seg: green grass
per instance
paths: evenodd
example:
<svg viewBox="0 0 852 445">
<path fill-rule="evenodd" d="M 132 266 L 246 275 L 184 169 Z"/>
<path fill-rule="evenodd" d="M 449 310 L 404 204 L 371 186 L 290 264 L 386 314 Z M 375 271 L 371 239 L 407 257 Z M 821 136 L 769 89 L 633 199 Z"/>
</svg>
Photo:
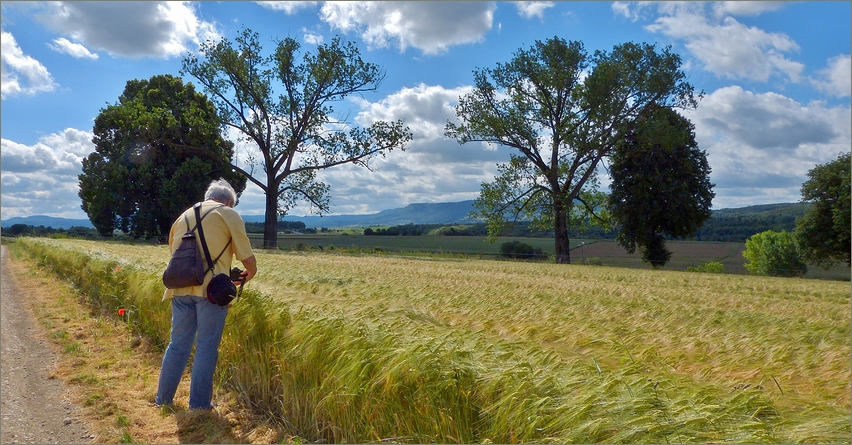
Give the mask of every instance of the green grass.
<svg viewBox="0 0 852 445">
<path fill-rule="evenodd" d="M 850 432 L 850 336 L 849 285 L 841 282 L 488 260 L 333 254 L 315 252 L 258 253 L 259 274 L 230 313 L 220 356 L 219 379 L 248 405 L 306 441 L 349 442 L 549 442 L 566 443 L 849 442 Z M 167 248 L 71 240 L 26 240 L 18 243 L 46 266 L 74 280 L 92 306 L 112 313 L 120 305 L 132 309 L 130 326 L 162 342 L 168 334 L 168 305 L 158 302 L 163 290 L 158 278 L 167 259 Z"/>
</svg>

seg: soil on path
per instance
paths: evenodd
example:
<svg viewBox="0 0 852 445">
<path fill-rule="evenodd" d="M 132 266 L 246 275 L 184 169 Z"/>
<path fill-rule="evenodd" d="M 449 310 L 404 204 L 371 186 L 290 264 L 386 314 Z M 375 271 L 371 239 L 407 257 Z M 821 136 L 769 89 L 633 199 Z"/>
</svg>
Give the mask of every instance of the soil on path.
<svg viewBox="0 0 852 445">
<path fill-rule="evenodd" d="M 95 437 L 80 416 L 80 408 L 71 402 L 68 388 L 59 380 L 51 377 L 56 365 L 57 355 L 52 344 L 44 338 L 44 330 L 34 317 L 31 309 L 27 304 L 27 291 L 17 287 L 13 277 L 7 270 L 8 262 L 6 246 L 0 246 L 0 267 L 3 271 L 0 280 L 0 360 L 0 443 L 61 443 L 65 444 L 91 443 Z"/>
</svg>

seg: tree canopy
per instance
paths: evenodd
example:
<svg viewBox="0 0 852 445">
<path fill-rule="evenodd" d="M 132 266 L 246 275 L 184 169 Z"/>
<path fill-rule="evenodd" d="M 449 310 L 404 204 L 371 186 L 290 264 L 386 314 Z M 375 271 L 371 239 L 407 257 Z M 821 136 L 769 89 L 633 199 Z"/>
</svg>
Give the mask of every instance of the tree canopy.
<svg viewBox="0 0 852 445">
<path fill-rule="evenodd" d="M 616 240 L 631 254 L 639 247 L 642 252 L 642 258 L 656 268 L 665 265 L 671 254 L 665 246 L 665 235 L 676 238 L 692 236 L 711 215 L 711 206 L 714 195 L 709 178 L 710 167 L 704 152 L 698 148 L 694 135 L 694 125 L 671 108 L 658 108 L 629 125 L 624 141 L 613 152 L 609 169 L 612 180 L 612 191 L 609 201 L 613 219 L 619 222 L 620 229 Z"/>
<path fill-rule="evenodd" d="M 498 167 L 500 173 L 493 182 L 482 184 L 482 191 L 475 204 L 475 216 L 487 220 L 490 234 L 497 234 L 509 219 L 529 219 L 554 230 L 556 262 L 570 262 L 568 227 L 572 221 L 581 221 L 583 213 L 600 211 L 606 200 L 598 190 L 597 169 L 623 139 L 630 122 L 660 107 L 694 107 L 698 104 L 692 88 L 680 70 L 681 58 L 667 47 L 658 51 L 653 45 L 630 43 L 616 45 L 611 52 L 597 51 L 590 58 L 580 42 L 571 42 L 555 37 L 518 51 L 508 63 L 498 63 L 494 69 L 475 69 L 474 74 L 474 91 L 460 98 L 455 110 L 459 123 L 447 122 L 445 134 L 463 144 L 476 141 L 496 144 L 514 149 L 510 161 Z"/>
<path fill-rule="evenodd" d="M 758 275 L 789 277 L 801 277 L 806 274 L 807 268 L 804 257 L 794 234 L 785 231 L 777 232 L 770 230 L 753 235 L 746 242 L 746 248 L 743 254 L 747 261 L 744 266 L 750 273 Z"/>
<path fill-rule="evenodd" d="M 83 162 L 79 195 L 82 200 L 82 208 L 100 234 L 108 236 L 116 230 L 137 236 L 160 236 L 168 233 L 175 218 L 193 203 L 201 200 L 211 180 L 221 178 L 227 179 L 239 193 L 245 188 L 246 178 L 226 168 L 233 154 L 233 144 L 220 136 L 220 122 L 213 104 L 202 94 L 196 92 L 192 84 L 184 84 L 180 78 L 169 75 L 156 75 L 147 80 L 129 80 L 117 103 L 103 108 L 95 120 L 93 141 L 96 148 Z M 174 147 L 191 147 L 192 152 Z"/>
<path fill-rule="evenodd" d="M 232 42 L 224 38 L 217 42 L 207 42 L 201 45 L 200 56 L 189 54 L 184 57 L 181 72 L 197 79 L 216 106 L 226 126 L 236 130 L 243 140 L 259 150 L 248 171 L 234 166 L 265 192 L 264 248 L 277 247 L 277 220 L 302 200 L 307 201 L 315 213 L 322 214 L 330 208 L 329 185 L 317 179 L 317 171 L 348 163 L 369 167 L 369 160 L 397 148 L 403 149 L 413 136 L 401 121 L 392 122 L 378 121 L 365 128 L 354 126 L 343 117 L 337 115 L 332 105 L 351 95 L 375 90 L 384 78 L 384 73 L 377 65 L 363 61 L 356 46 L 336 37 L 328 44 L 321 44 L 312 52 L 303 54 L 299 62 L 300 43 L 290 37 L 278 42 L 272 55 L 263 55 L 257 32 L 245 29 Z M 255 168 L 258 164 L 264 171 L 255 176 Z"/>
<path fill-rule="evenodd" d="M 839 155 L 836 160 L 822 165 L 818 165 L 808 172 L 808 180 L 801 186 L 802 202 L 811 202 L 812 206 L 804 216 L 797 220 L 796 235 L 805 252 L 805 258 L 809 261 L 826 268 L 840 261 L 844 261 L 851 266 L 850 255 L 852 248 L 850 240 L 850 214 L 852 214 L 852 197 L 850 191 L 850 178 L 852 174 L 850 164 L 851 151 Z"/>
</svg>

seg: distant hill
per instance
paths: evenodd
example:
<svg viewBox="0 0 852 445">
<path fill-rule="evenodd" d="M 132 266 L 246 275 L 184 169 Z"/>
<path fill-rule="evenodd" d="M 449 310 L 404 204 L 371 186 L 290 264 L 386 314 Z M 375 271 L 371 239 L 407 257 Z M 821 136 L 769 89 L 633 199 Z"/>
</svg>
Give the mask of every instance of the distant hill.
<svg viewBox="0 0 852 445">
<path fill-rule="evenodd" d="M 796 225 L 796 218 L 803 216 L 812 204 L 806 203 L 780 203 L 778 204 L 758 205 L 749 207 L 714 210 L 710 219 L 699 229 L 694 238 L 696 240 L 736 242 L 743 242 L 751 236 L 768 230 L 792 232 Z"/>
<path fill-rule="evenodd" d="M 54 229 L 68 229 L 72 227 L 76 227 L 95 228 L 88 219 L 73 219 L 59 218 L 42 215 L 34 215 L 36 216 L 18 217 L 13 217 L 2 221 L 2 227 L 5 228 L 17 224 L 22 224 L 37 227 L 42 226 L 47 227 L 51 227 Z"/>
<path fill-rule="evenodd" d="M 712 212 L 714 218 L 725 218 L 743 216 L 758 216 L 770 218 L 775 217 L 783 217 L 792 215 L 797 216 L 803 216 L 811 204 L 810 203 L 784 203 L 757 205 L 739 208 L 729 208 L 714 210 Z"/>
<path fill-rule="evenodd" d="M 388 209 L 374 214 L 358 215 L 350 215 L 310 216 L 301 217 L 288 215 L 284 219 L 288 221 L 300 221 L 310 228 L 326 228 L 380 225 L 431 224 L 441 224 L 472 223 L 467 217 L 472 208 L 473 200 L 468 201 L 441 203 L 420 203 L 410 204 L 404 208 Z M 14 217 L 2 221 L 2 227 L 10 227 L 16 224 L 50 227 L 57 229 L 68 229 L 75 226 L 94 228 L 88 219 L 73 219 L 59 218 L 41 215 L 24 217 Z M 242 215 L 245 222 L 264 222 L 264 215 Z"/>
<path fill-rule="evenodd" d="M 309 228 L 364 227 L 382 225 L 390 226 L 410 224 L 468 224 L 476 222 L 468 218 L 474 200 L 442 203 L 414 203 L 401 208 L 384 210 L 375 214 L 359 215 L 304 216 L 285 216 L 286 221 L 301 221 Z M 736 208 L 713 210 L 712 216 L 698 232 L 694 238 L 698 240 L 727 241 L 742 242 L 751 235 L 767 230 L 783 230 L 792 231 L 795 227 L 795 219 L 805 213 L 809 205 L 805 203 L 780 203 Z M 89 220 L 57 218 L 40 215 L 25 217 L 14 217 L 2 221 L 2 228 L 10 227 L 15 224 L 50 227 L 57 229 L 68 229 L 75 226 L 80 227 L 93 228 Z M 243 215 L 245 222 L 263 222 L 263 215 Z"/>
<path fill-rule="evenodd" d="M 410 204 L 403 208 L 387 209 L 374 214 L 356 215 L 307 216 L 303 217 L 287 215 L 283 219 L 287 221 L 299 221 L 304 223 L 307 228 L 314 228 L 361 227 L 381 225 L 428 224 L 459 224 L 476 222 L 469 219 L 468 215 L 472 209 L 473 199 L 468 201 L 441 203 L 418 203 Z M 264 215 L 243 215 L 243 219 L 247 222 L 264 222 Z"/>
</svg>

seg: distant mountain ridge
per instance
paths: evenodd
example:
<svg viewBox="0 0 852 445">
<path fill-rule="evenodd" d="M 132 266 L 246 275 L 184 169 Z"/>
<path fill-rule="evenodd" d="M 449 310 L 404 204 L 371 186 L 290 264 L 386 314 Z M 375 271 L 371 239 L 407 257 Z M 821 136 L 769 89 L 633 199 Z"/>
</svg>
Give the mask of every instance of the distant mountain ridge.
<svg viewBox="0 0 852 445">
<path fill-rule="evenodd" d="M 455 224 L 472 223 L 468 216 L 472 208 L 473 200 L 457 202 L 435 203 L 414 203 L 402 208 L 388 209 L 374 214 L 356 215 L 307 216 L 301 217 L 288 215 L 284 219 L 288 221 L 301 221 L 308 227 L 315 228 L 328 227 L 326 228 L 379 225 L 428 224 Z M 89 219 L 72 219 L 52 217 L 43 215 L 23 217 L 13 217 L 2 221 L 2 227 L 10 227 L 16 224 L 50 227 L 57 229 L 68 229 L 75 226 L 79 227 L 94 228 Z M 242 215 L 245 222 L 264 222 L 264 215 Z"/>
<path fill-rule="evenodd" d="M 388 209 L 374 214 L 356 215 L 307 216 L 301 217 L 288 215 L 283 218 L 287 221 L 301 221 L 309 228 L 327 228 L 361 226 L 382 225 L 427 224 L 462 224 L 476 222 L 468 218 L 469 214 L 473 207 L 473 200 L 442 203 L 413 203 L 402 208 Z M 243 219 L 247 222 L 264 222 L 264 215 L 244 215 Z"/>
<path fill-rule="evenodd" d="M 17 217 L 13 217 L 2 221 L 2 227 L 5 228 L 17 224 L 22 224 L 37 227 L 42 226 L 47 227 L 51 227 L 55 229 L 68 229 L 72 227 L 78 227 L 95 228 L 88 219 L 74 219 L 60 218 L 42 215 L 33 215 L 35 216 Z"/>
<path fill-rule="evenodd" d="M 413 203 L 402 208 L 388 209 L 374 214 L 354 215 L 307 216 L 301 217 L 288 215 L 284 219 L 288 221 L 300 221 L 310 228 L 363 227 L 375 225 L 434 224 L 468 224 L 476 221 L 467 218 L 473 207 L 473 199 L 459 202 L 429 203 Z M 792 213 L 795 217 L 803 214 L 807 204 L 799 203 L 781 203 L 777 204 L 757 205 L 740 208 L 714 210 L 712 219 L 721 219 L 729 221 L 733 218 L 742 217 L 766 217 L 770 215 Z M 5 228 L 17 224 L 50 227 L 57 229 L 68 229 L 72 227 L 81 227 L 94 228 L 88 219 L 75 219 L 59 218 L 41 215 L 23 217 L 15 217 L 3 220 L 1 225 Z M 264 215 L 242 215 L 245 222 L 264 222 Z"/>
</svg>

